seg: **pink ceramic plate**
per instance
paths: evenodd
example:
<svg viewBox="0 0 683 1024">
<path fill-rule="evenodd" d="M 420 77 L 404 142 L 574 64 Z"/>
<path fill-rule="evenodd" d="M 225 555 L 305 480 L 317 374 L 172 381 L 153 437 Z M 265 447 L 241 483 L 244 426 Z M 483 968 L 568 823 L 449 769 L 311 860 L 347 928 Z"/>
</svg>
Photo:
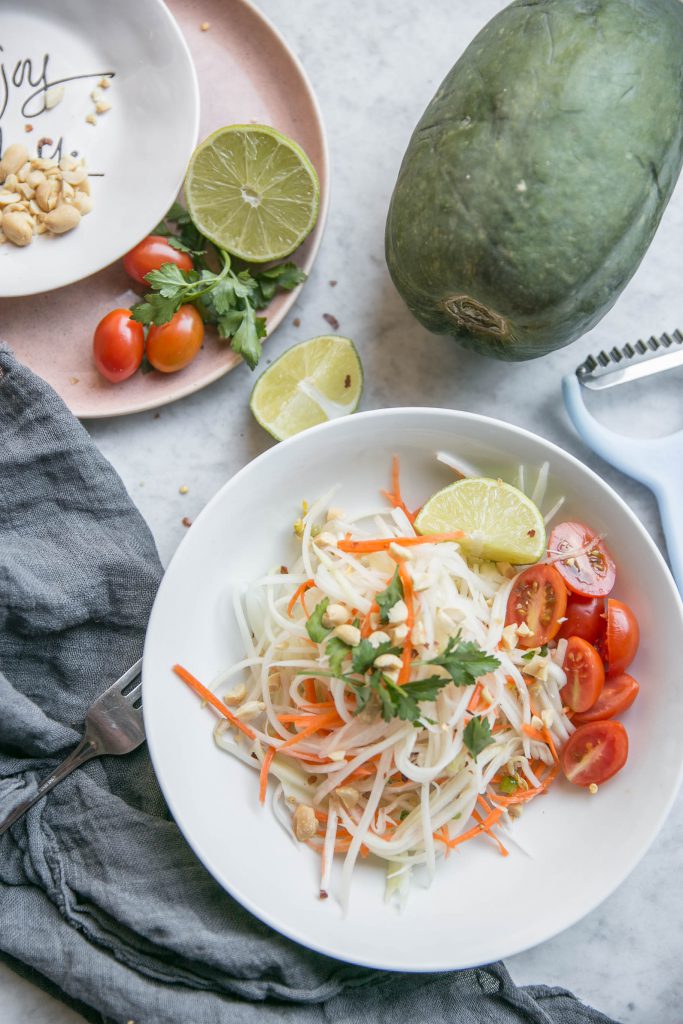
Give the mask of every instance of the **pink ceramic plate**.
<svg viewBox="0 0 683 1024">
<path fill-rule="evenodd" d="M 319 107 L 304 69 L 274 27 L 246 0 L 169 0 L 169 6 L 186 38 L 196 66 L 201 92 L 201 139 L 221 125 L 251 121 L 270 124 L 294 138 L 310 156 L 320 178 L 320 211 L 316 229 L 293 258 L 306 272 L 310 271 L 321 239 L 327 212 L 329 189 L 327 145 Z M 92 332 L 99 319 L 111 308 L 128 306 L 137 299 L 119 261 L 98 274 L 52 293 L 0 301 L 0 333 L 21 359 L 54 387 L 75 414 L 82 418 L 98 418 L 131 413 L 158 407 L 201 389 L 232 369 L 239 361 L 226 344 L 209 331 L 203 349 L 191 365 L 177 374 L 139 373 L 123 384 L 111 385 L 97 374 L 91 359 Z M 282 321 L 298 293 L 279 293 L 266 311 L 269 334 Z M 209 30 L 201 31 L 201 23 L 209 23 Z"/>
</svg>

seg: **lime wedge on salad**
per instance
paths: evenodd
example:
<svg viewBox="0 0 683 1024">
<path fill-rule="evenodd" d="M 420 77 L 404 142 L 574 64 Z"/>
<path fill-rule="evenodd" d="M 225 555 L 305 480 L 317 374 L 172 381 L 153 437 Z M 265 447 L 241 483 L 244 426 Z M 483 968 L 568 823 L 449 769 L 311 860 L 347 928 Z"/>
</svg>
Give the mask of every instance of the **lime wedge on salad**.
<svg viewBox="0 0 683 1024">
<path fill-rule="evenodd" d="M 277 440 L 283 440 L 312 426 L 356 411 L 362 392 L 363 382 L 362 364 L 351 339 L 334 335 L 316 337 L 293 346 L 275 361 L 257 380 L 251 395 L 250 408 L 257 421 Z"/>
<path fill-rule="evenodd" d="M 415 520 L 415 528 L 420 534 L 441 533 L 462 530 L 466 536 L 460 544 L 466 552 L 494 561 L 502 561 L 514 564 L 529 564 L 538 561 L 545 552 L 546 534 L 543 518 L 537 506 L 519 489 L 502 481 L 488 478 L 464 478 L 435 493 L 425 504 Z"/>
<path fill-rule="evenodd" d="M 189 212 L 197 228 L 218 247 L 246 261 L 258 263 L 280 259 L 292 253 L 310 233 L 316 222 L 319 203 L 319 183 L 315 169 L 304 151 L 291 139 L 271 127 L 260 125 L 232 125 L 217 130 L 200 144 L 191 157 L 185 181 L 185 195 Z"/>
</svg>

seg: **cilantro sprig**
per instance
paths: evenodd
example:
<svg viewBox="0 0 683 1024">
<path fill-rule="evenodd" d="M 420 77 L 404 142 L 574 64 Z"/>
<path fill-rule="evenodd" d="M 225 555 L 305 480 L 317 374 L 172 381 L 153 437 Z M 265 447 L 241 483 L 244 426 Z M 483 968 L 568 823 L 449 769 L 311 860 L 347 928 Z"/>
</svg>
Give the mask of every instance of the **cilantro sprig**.
<svg viewBox="0 0 683 1024">
<path fill-rule="evenodd" d="M 262 354 L 261 339 L 267 334 L 265 318 L 257 315 L 257 311 L 266 307 L 278 290 L 292 290 L 306 278 L 306 274 L 290 262 L 279 264 L 264 270 L 248 269 L 234 262 L 227 252 L 212 245 L 197 229 L 186 210 L 176 202 L 154 233 L 163 235 L 174 248 L 192 255 L 196 269 L 185 271 L 170 262 L 145 276 L 152 290 L 146 293 L 143 300 L 132 307 L 131 318 L 145 325 L 161 325 L 169 322 L 183 304 L 194 304 L 205 322 L 215 325 L 219 337 L 230 340 L 232 350 L 241 355 L 251 369 L 255 368 Z"/>
<path fill-rule="evenodd" d="M 488 655 L 483 651 L 472 641 L 462 641 L 459 633 L 454 636 L 450 637 L 443 652 L 435 657 L 422 663 L 426 665 L 435 665 L 445 668 L 455 686 L 466 686 L 474 684 L 479 677 L 495 670 L 500 664 L 499 660 L 493 655 Z"/>
</svg>

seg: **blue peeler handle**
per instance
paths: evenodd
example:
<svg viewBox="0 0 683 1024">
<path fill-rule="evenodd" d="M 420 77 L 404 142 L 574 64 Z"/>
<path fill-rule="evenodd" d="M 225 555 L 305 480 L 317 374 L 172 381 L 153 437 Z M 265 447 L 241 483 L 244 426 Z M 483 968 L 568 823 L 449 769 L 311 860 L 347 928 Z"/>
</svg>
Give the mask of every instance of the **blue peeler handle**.
<svg viewBox="0 0 683 1024">
<path fill-rule="evenodd" d="M 572 423 L 583 440 L 600 456 L 619 470 L 644 484 L 653 491 L 658 503 L 672 572 L 679 591 L 683 596 L 683 430 L 662 438 L 647 440 L 632 439 L 617 434 L 598 423 L 588 411 L 583 401 L 581 384 L 575 374 L 571 373 L 563 378 L 562 385 L 565 404 Z"/>
</svg>

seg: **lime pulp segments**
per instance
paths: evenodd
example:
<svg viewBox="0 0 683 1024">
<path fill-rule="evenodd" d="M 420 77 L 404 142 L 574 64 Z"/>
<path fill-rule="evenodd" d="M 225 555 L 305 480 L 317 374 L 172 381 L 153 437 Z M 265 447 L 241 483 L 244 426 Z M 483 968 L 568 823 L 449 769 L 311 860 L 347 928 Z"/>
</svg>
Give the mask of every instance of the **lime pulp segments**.
<svg viewBox="0 0 683 1024">
<path fill-rule="evenodd" d="M 337 336 L 321 336 L 297 344 L 280 356 L 258 379 L 252 391 L 250 407 L 259 424 L 278 440 L 283 440 L 312 426 L 355 411 L 362 393 L 363 381 L 362 366 L 353 342 L 348 338 Z"/>
<path fill-rule="evenodd" d="M 291 254 L 304 240 L 315 226 L 319 204 L 319 185 L 316 171 L 304 151 L 291 139 L 271 127 L 260 125 L 234 125 L 219 129 L 201 143 L 191 157 L 185 181 L 185 196 L 191 217 L 201 232 L 217 246 L 246 261 L 259 263 L 280 259 Z"/>
<path fill-rule="evenodd" d="M 538 508 L 522 491 L 504 481 L 487 478 L 465 478 L 450 485 L 435 494 L 425 503 L 414 524 L 418 532 L 424 534 L 462 530 L 466 536 L 461 543 L 463 550 L 490 560 L 508 562 L 512 564 L 529 564 L 537 561 L 544 554 L 546 542 L 545 524 Z"/>
</svg>

